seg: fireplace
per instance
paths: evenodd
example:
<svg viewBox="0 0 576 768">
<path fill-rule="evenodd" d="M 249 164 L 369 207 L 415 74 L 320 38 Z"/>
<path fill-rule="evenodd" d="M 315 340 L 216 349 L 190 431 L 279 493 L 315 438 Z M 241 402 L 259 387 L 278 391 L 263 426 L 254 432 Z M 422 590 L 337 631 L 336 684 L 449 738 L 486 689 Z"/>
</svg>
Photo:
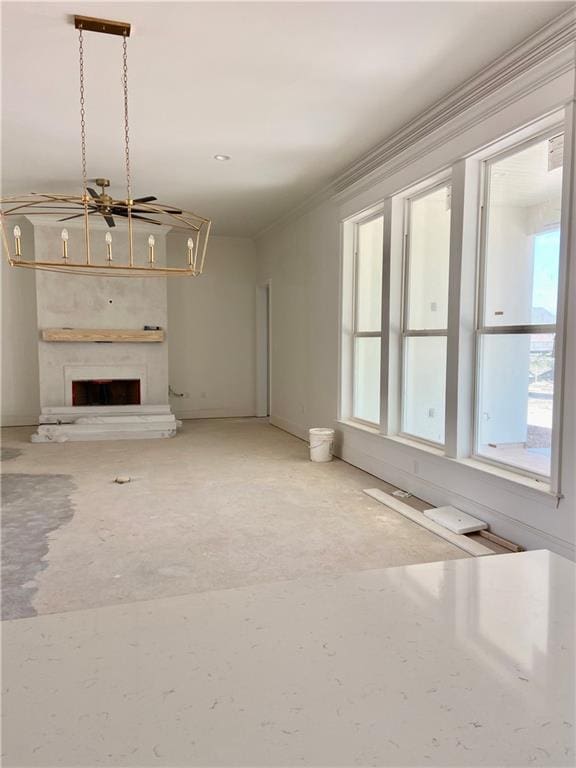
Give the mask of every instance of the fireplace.
<svg viewBox="0 0 576 768">
<path fill-rule="evenodd" d="M 140 379 L 94 379 L 90 380 L 72 380 L 72 406 L 107 406 L 140 405 L 141 401 Z"/>
</svg>

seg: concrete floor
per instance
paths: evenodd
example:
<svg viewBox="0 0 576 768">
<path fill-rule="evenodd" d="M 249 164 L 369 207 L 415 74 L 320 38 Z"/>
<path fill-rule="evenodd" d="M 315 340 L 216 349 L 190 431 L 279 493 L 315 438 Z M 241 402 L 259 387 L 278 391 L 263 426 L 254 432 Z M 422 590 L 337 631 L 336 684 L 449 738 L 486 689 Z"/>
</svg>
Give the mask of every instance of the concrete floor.
<svg viewBox="0 0 576 768">
<path fill-rule="evenodd" d="M 385 483 L 339 460 L 326 464 L 310 463 L 306 443 L 257 419 L 188 421 L 175 439 L 163 440 L 49 444 L 29 444 L 30 428 L 3 429 L 3 546 L 4 618 L 17 618 L 292 579 L 304 576 L 325 575 L 467 557 L 465 553 L 362 494 L 363 487 L 392 488 Z M 113 481 L 117 475 L 131 475 L 133 482 L 120 486 Z"/>
</svg>

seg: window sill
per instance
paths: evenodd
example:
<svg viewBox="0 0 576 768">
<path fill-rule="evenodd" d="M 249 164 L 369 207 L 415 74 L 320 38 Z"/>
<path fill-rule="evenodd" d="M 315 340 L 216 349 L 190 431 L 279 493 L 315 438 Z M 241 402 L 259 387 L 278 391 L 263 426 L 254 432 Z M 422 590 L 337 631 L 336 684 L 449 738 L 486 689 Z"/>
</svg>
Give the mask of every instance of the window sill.
<svg viewBox="0 0 576 768">
<path fill-rule="evenodd" d="M 336 422 L 347 427 L 367 433 L 387 441 L 393 442 L 410 448 L 414 448 L 439 457 L 445 458 L 445 454 L 442 448 L 435 447 L 435 446 L 399 435 L 385 435 L 381 433 L 378 427 L 373 427 L 367 424 L 350 419 L 340 419 Z"/>
<path fill-rule="evenodd" d="M 384 439 L 412 448 L 423 451 L 432 455 L 446 458 L 443 448 L 403 436 L 397 435 L 381 435 Z"/>
<path fill-rule="evenodd" d="M 553 501 L 555 507 L 559 497 L 546 482 L 537 480 L 481 461 L 474 458 L 454 458 L 445 455 L 444 450 L 418 441 L 395 435 L 383 435 L 377 427 L 373 427 L 347 419 L 339 419 L 336 423 L 346 428 L 371 435 L 384 441 L 426 454 L 461 467 L 470 469 L 483 475 L 488 479 L 493 479 L 497 485 L 505 487 L 514 492 L 522 492 L 526 497 L 545 499 L 549 502 Z"/>
<path fill-rule="evenodd" d="M 374 426 L 371 426 L 367 423 L 362 422 L 350 419 L 340 418 L 342 419 L 337 419 L 336 423 L 341 425 L 355 429 L 375 436 L 382 436 L 378 427 Z"/>
<path fill-rule="evenodd" d="M 499 467 L 475 458 L 463 458 L 450 460 L 472 468 L 526 487 L 539 493 L 556 498 L 558 497 L 552 490 L 549 483 L 507 469 L 503 467 Z"/>
</svg>

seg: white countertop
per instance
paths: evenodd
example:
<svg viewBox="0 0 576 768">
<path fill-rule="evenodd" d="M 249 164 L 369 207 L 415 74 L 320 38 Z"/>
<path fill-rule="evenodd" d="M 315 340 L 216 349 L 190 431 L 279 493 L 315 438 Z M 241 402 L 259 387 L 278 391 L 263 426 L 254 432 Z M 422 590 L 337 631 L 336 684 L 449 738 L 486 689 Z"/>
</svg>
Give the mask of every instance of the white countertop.
<svg viewBox="0 0 576 768">
<path fill-rule="evenodd" d="M 4 766 L 344 766 L 574 766 L 574 624 L 575 564 L 545 550 L 320 577 L 3 622 Z"/>
</svg>

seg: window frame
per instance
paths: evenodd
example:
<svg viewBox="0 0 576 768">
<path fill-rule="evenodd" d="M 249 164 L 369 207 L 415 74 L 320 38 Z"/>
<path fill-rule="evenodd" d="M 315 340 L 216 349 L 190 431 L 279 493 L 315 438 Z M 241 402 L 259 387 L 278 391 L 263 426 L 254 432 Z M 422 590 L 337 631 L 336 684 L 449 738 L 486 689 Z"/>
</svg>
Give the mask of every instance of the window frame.
<svg viewBox="0 0 576 768">
<path fill-rule="evenodd" d="M 436 442 L 411 433 L 404 431 L 406 404 L 404 389 L 406 378 L 406 347 L 408 338 L 421 338 L 425 337 L 446 338 L 448 345 L 448 311 L 446 327 L 441 329 L 408 329 L 410 308 L 409 285 L 410 255 L 410 213 L 412 203 L 440 189 L 447 187 L 452 191 L 452 179 L 451 174 L 443 174 L 440 179 L 436 176 L 426 184 L 419 183 L 416 190 L 408 190 L 403 197 L 402 265 L 401 290 L 399 370 L 400 370 L 399 395 L 399 425 L 398 436 L 419 442 L 437 449 L 444 449 L 446 445 L 446 429 L 444 442 Z M 447 364 L 446 362 L 444 393 L 446 399 L 447 380 Z M 446 418 L 446 406 L 443 417 Z M 449 252 L 449 265 L 451 255 Z"/>
<path fill-rule="evenodd" d="M 356 384 L 355 380 L 356 362 L 356 339 L 363 338 L 379 338 L 381 354 L 380 361 L 380 370 L 382 366 L 382 345 L 383 329 L 381 320 L 379 331 L 357 331 L 358 317 L 357 307 L 358 303 L 358 284 L 359 230 L 361 226 L 381 218 L 384 234 L 381 258 L 383 267 L 385 249 L 384 244 L 385 237 L 384 218 L 383 210 L 380 208 L 353 220 L 353 255 L 352 278 L 352 302 L 351 311 L 352 315 L 350 363 L 350 419 L 363 425 L 373 428 L 379 428 L 382 399 L 382 392 L 380 383 L 379 410 L 379 420 L 374 422 L 355 416 L 356 404 Z"/>
<path fill-rule="evenodd" d="M 541 482 L 549 483 L 552 488 L 556 487 L 555 476 L 560 448 L 554 415 L 557 409 L 561 409 L 563 385 L 563 373 L 559 371 L 560 381 L 556 381 L 558 354 L 558 336 L 564 325 L 562 294 L 562 269 L 564 258 L 562 243 L 564 231 L 564 195 L 565 157 L 562 166 L 563 175 L 560 220 L 558 226 L 561 240 L 559 256 L 559 282 L 557 294 L 557 307 L 556 322 L 552 324 L 537 324 L 487 325 L 485 316 L 487 259 L 486 248 L 489 219 L 490 169 L 496 162 L 519 153 L 523 150 L 561 134 L 566 138 L 566 128 L 565 121 L 561 121 L 507 147 L 500 151 L 482 158 L 481 163 L 481 184 L 480 207 L 478 214 L 478 239 L 474 349 L 472 435 L 470 458 Z M 553 395 L 553 418 L 551 436 L 550 474 L 546 475 L 484 455 L 479 452 L 479 416 L 482 336 L 495 335 L 538 335 L 540 334 L 554 334 L 555 376 Z M 553 225 L 549 225 L 548 230 L 557 229 Z"/>
<path fill-rule="evenodd" d="M 340 238 L 341 278 L 340 282 L 339 389 L 337 420 L 342 424 L 418 452 L 435 455 L 493 478 L 506 487 L 523 487 L 530 492 L 556 499 L 556 505 L 561 498 L 567 353 L 568 270 L 576 229 L 571 217 L 576 192 L 575 165 L 576 102 L 571 102 L 497 135 L 442 164 L 426 163 L 426 175 L 402 174 L 397 185 L 376 186 L 342 202 Z M 564 133 L 564 145 L 560 237 L 559 283 L 556 323 L 554 397 L 551 467 L 551 476 L 530 473 L 517 466 L 496 462 L 475 452 L 478 356 L 479 261 L 483 226 L 485 161 L 517 152 L 519 147 Z M 449 288 L 447 330 L 445 424 L 445 443 L 438 445 L 401 431 L 401 415 L 403 364 L 400 353 L 404 342 L 400 332 L 404 322 L 404 206 L 406 198 L 447 183 L 451 185 Z M 383 215 L 382 315 L 381 336 L 380 424 L 352 417 L 352 393 L 354 383 L 352 319 L 352 305 L 355 264 L 354 225 Z"/>
</svg>

